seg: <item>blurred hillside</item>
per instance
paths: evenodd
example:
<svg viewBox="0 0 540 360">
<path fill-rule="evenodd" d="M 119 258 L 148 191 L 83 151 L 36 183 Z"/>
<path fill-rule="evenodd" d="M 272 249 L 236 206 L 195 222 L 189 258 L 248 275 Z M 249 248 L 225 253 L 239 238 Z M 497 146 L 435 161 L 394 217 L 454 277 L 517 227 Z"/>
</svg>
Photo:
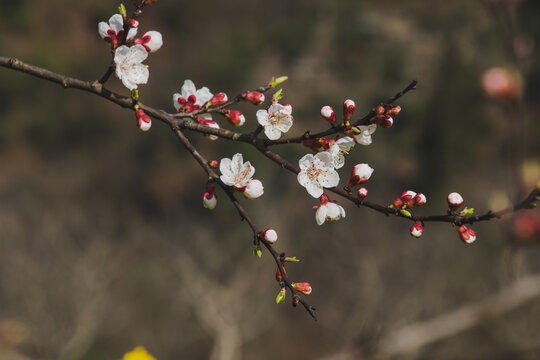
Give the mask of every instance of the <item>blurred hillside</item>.
<svg viewBox="0 0 540 360">
<path fill-rule="evenodd" d="M 211 214 L 200 205 L 207 177 L 165 126 L 156 122 L 148 134 L 138 131 L 133 114 L 94 96 L 1 68 L 0 75 L 0 359 L 116 359 L 136 345 L 143 345 L 158 359 L 372 359 L 378 342 L 394 330 L 479 302 L 518 280 L 540 272 L 540 237 L 522 228 L 540 222 L 540 211 L 531 211 L 530 220 L 511 219 L 474 224 L 479 240 L 466 247 L 449 224 L 428 223 L 420 240 L 409 236 L 410 223 L 344 204 L 348 217 L 320 227 L 314 222 L 313 200 L 298 184 L 294 175 L 284 172 L 248 146 L 187 134 L 205 157 L 218 159 L 242 152 L 266 187 L 260 200 L 243 202 L 259 227 L 275 227 L 280 236 L 277 248 L 303 260 L 287 269 L 292 279 L 311 282 L 314 290 L 307 300 L 318 308 L 319 320 L 315 324 L 303 310 L 273 303 L 278 290 L 271 257 L 253 258 L 250 232 L 220 191 L 218 206 Z M 446 194 L 458 190 L 479 214 L 522 198 L 539 179 L 540 52 L 540 2 L 532 0 L 382 1 L 220 1 L 178 2 L 161 0 L 144 10 L 139 31 L 159 30 L 165 39 L 163 48 L 149 57 L 150 83 L 139 88 L 143 103 L 173 112 L 172 97 L 186 78 L 229 96 L 266 84 L 272 76 L 287 75 L 284 102 L 292 103 L 295 123 L 289 134 L 323 130 L 327 125 L 318 112 L 326 104 L 340 110 L 343 99 L 354 99 L 359 116 L 418 78 L 418 88 L 398 101 L 403 110 L 391 129 L 377 129 L 371 147 L 355 147 L 340 175 L 344 178 L 354 163 L 368 162 L 375 170 L 368 187 L 371 201 L 388 204 L 406 188 L 425 193 L 429 203 L 418 214 L 443 214 L 446 209 Z M 101 77 L 110 62 L 109 48 L 97 34 L 97 24 L 115 13 L 117 1 L 20 0 L 0 3 L 0 53 L 60 73 L 89 80 Z M 400 359 L 540 359 L 540 299 L 536 298 L 414 351 L 396 355 Z M 485 71 L 501 67 L 517 86 L 505 92 L 493 90 Z M 290 144 L 274 149 L 295 164 L 307 148 Z M 247 117 L 246 132 L 256 128 L 255 106 L 238 106 Z M 112 78 L 106 86 L 127 95 L 119 80 Z"/>
</svg>

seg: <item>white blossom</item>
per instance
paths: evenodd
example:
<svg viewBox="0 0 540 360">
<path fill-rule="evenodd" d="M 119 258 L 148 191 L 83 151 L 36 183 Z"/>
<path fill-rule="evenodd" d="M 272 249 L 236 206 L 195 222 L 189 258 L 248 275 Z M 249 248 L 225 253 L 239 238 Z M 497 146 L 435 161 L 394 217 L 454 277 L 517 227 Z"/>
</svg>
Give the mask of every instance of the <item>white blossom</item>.
<svg viewBox="0 0 540 360">
<path fill-rule="evenodd" d="M 331 221 L 338 220 L 341 218 L 346 216 L 345 211 L 341 206 L 334 202 L 328 200 L 328 198 L 324 195 L 322 195 L 321 200 L 321 204 L 318 208 L 316 212 L 315 217 L 316 221 L 319 226 L 323 224 L 327 221 Z"/>
<path fill-rule="evenodd" d="M 114 43 L 118 43 L 119 38 L 123 29 L 124 22 L 121 14 L 116 14 L 110 17 L 108 22 L 101 21 L 98 25 L 98 32 L 101 37 L 106 40 L 110 41 Z M 126 40 L 129 40 L 135 37 L 137 32 L 137 28 L 130 28 Z"/>
<path fill-rule="evenodd" d="M 290 106 L 286 106 L 278 103 L 274 103 L 266 110 L 258 110 L 256 114 L 259 124 L 264 127 L 264 131 L 267 137 L 271 140 L 275 140 L 279 139 L 282 133 L 286 133 L 293 126 L 292 107 Z"/>
<path fill-rule="evenodd" d="M 335 169 L 338 169 L 344 166 L 345 162 L 345 158 L 344 156 L 348 154 L 355 144 L 354 140 L 347 136 L 337 140 L 332 147 L 328 150 L 333 157 L 333 164 Z"/>
<path fill-rule="evenodd" d="M 363 126 L 358 126 L 354 128 L 360 132 L 357 134 L 353 134 L 354 141 L 359 144 L 361 145 L 365 145 L 366 146 L 371 144 L 372 140 L 371 136 L 375 131 L 378 125 L 374 124 L 369 124 L 371 125 Z"/>
<path fill-rule="evenodd" d="M 136 45 L 129 47 L 122 45 L 116 49 L 114 60 L 116 67 L 116 74 L 122 82 L 124 86 L 131 90 L 136 89 L 139 84 L 146 84 L 148 80 L 149 74 L 148 67 L 141 63 L 147 58 L 148 53 L 142 45 Z"/>
<path fill-rule="evenodd" d="M 197 90 L 195 84 L 189 79 L 184 81 L 180 93 L 173 94 L 173 103 L 177 111 L 181 111 L 179 110 L 186 105 L 190 107 L 189 111 L 192 111 L 201 108 L 202 105 L 211 99 L 213 95 L 207 87 L 203 87 Z"/>
<path fill-rule="evenodd" d="M 225 158 L 221 159 L 219 167 L 222 175 L 220 177 L 221 180 L 225 185 L 232 186 L 240 190 L 245 188 L 252 179 L 255 172 L 255 168 L 251 165 L 249 161 L 244 163 L 243 161 L 243 157 L 241 153 L 237 153 L 231 158 L 233 159 Z"/>
<path fill-rule="evenodd" d="M 318 199 L 323 193 L 323 187 L 327 188 L 336 187 L 339 183 L 339 175 L 335 170 L 333 164 L 333 158 L 331 154 L 325 151 L 326 152 L 320 152 L 315 155 L 309 154 L 306 155 L 299 160 L 300 171 L 297 177 L 298 182 L 305 187 L 309 194 Z"/>
</svg>

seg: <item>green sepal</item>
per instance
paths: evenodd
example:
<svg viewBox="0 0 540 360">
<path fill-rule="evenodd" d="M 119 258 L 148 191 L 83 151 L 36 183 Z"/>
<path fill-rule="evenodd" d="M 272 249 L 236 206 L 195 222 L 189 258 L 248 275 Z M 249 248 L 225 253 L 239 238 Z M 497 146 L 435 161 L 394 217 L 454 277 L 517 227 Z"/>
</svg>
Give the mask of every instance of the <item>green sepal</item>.
<svg viewBox="0 0 540 360">
<path fill-rule="evenodd" d="M 401 214 L 409 218 L 413 217 L 412 216 L 410 212 L 406 210 L 401 210 Z"/>
</svg>

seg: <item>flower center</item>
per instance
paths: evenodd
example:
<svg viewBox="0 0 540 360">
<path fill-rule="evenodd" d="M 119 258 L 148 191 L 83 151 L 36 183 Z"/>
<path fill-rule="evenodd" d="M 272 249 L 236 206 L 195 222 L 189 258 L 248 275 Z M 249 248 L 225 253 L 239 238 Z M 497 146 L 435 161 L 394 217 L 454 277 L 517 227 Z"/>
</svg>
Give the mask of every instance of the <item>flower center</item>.
<svg viewBox="0 0 540 360">
<path fill-rule="evenodd" d="M 285 118 L 288 116 L 279 112 L 272 112 L 269 117 L 268 119 L 270 124 L 274 125 L 274 126 L 282 123 L 284 118 Z"/>
<path fill-rule="evenodd" d="M 306 171 L 307 175 L 311 181 L 317 181 L 318 183 L 318 178 L 321 173 L 321 170 L 316 167 L 312 164 Z"/>
</svg>

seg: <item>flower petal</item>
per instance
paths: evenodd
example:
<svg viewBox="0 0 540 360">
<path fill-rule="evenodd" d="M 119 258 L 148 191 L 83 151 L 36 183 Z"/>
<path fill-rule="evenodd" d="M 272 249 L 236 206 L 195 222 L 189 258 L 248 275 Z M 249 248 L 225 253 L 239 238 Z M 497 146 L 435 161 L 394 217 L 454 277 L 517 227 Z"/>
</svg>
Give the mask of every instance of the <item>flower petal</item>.
<svg viewBox="0 0 540 360">
<path fill-rule="evenodd" d="M 338 174 L 335 170 L 331 169 L 333 170 L 323 172 L 319 175 L 318 180 L 319 183 L 324 187 L 329 188 L 337 186 L 339 183 L 339 176 Z"/>
<path fill-rule="evenodd" d="M 299 165 L 300 169 L 304 170 L 311 166 L 314 160 L 314 156 L 311 154 L 306 154 L 306 155 L 302 157 L 299 161 Z"/>
<path fill-rule="evenodd" d="M 129 59 L 130 57 L 130 62 L 135 63 L 141 63 L 148 57 L 148 53 L 144 47 L 143 45 L 138 44 L 129 48 L 130 50 Z"/>
<path fill-rule="evenodd" d="M 213 95 L 207 87 L 204 87 L 196 91 L 196 99 L 197 97 L 196 104 L 198 105 L 202 105 L 208 101 L 213 97 Z"/>
<path fill-rule="evenodd" d="M 315 216 L 317 224 L 320 226 L 323 224 L 324 224 L 326 217 L 326 206 L 320 206 L 317 210 Z"/>
<path fill-rule="evenodd" d="M 192 80 L 187 79 L 189 80 L 185 80 L 183 84 L 181 90 L 181 96 L 187 99 L 190 95 L 192 95 L 196 94 L 196 89 L 195 85 Z"/>
<path fill-rule="evenodd" d="M 264 130 L 266 136 L 271 140 L 275 140 L 279 139 L 281 135 L 281 131 L 277 128 L 273 126 L 266 126 Z"/>
<path fill-rule="evenodd" d="M 267 111 L 262 109 L 261 109 L 256 112 L 256 114 L 257 120 L 260 125 L 264 126 L 268 125 L 268 119 L 269 115 Z"/>
<path fill-rule="evenodd" d="M 323 189 L 322 188 L 318 183 L 312 182 L 311 181 L 307 183 L 306 188 L 309 194 L 315 198 L 319 198 L 323 193 Z"/>
<path fill-rule="evenodd" d="M 109 37 L 109 36 L 107 32 L 110 28 L 110 26 L 105 22 L 103 21 L 98 24 L 98 32 L 101 37 L 101 38 L 105 39 L 105 38 Z"/>
<path fill-rule="evenodd" d="M 114 14 L 108 21 L 110 28 L 118 34 L 122 29 L 123 31 L 123 24 L 124 24 L 123 20 L 122 15 L 118 14 Z"/>
</svg>

